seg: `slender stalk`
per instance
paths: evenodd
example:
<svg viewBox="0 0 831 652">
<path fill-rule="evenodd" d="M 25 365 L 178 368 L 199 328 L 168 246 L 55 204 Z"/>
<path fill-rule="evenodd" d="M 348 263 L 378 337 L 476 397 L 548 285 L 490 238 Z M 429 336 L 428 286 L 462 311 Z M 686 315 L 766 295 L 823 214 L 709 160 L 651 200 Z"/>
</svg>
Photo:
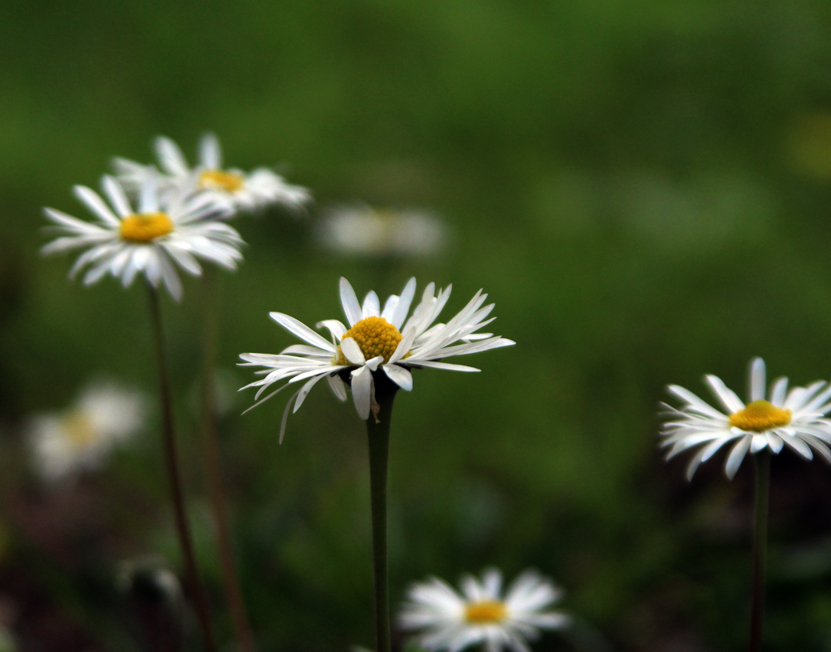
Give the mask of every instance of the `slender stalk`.
<svg viewBox="0 0 831 652">
<path fill-rule="evenodd" d="M 759 652 L 761 647 L 765 591 L 765 575 L 767 551 L 767 529 L 769 494 L 771 456 L 769 450 L 765 449 L 754 455 L 756 472 L 754 535 L 752 555 L 752 599 L 749 644 L 749 652 Z"/>
<path fill-rule="evenodd" d="M 387 510 L 386 506 L 389 439 L 393 402 L 398 387 L 382 373 L 375 375 L 375 399 L 380 408 L 376 415 L 371 414 L 367 421 L 369 452 L 373 551 L 373 564 L 375 603 L 376 652 L 390 652 L 391 647 L 387 552 Z"/>
<path fill-rule="evenodd" d="M 204 287 L 206 291 L 206 312 L 204 320 L 205 332 L 203 347 L 204 366 L 203 370 L 202 403 L 203 462 L 209 485 L 209 492 L 217 533 L 221 572 L 226 595 L 232 618 L 236 639 L 242 652 L 256 652 L 256 644 L 251 628 L 241 588 L 233 550 L 224 483 L 220 460 L 221 450 L 217 429 L 217 421 L 215 409 L 215 381 L 214 372 L 219 330 L 220 280 L 212 269 L 207 269 Z"/>
<path fill-rule="evenodd" d="M 148 292 L 159 379 L 163 434 L 165 457 L 174 508 L 176 529 L 185 563 L 187 580 L 192 592 L 205 649 L 209 652 L 216 652 L 217 648 L 213 637 L 206 593 L 198 574 L 196 560 L 185 508 L 184 497 L 176 443 L 171 387 L 167 364 L 158 290 L 148 284 Z"/>
</svg>

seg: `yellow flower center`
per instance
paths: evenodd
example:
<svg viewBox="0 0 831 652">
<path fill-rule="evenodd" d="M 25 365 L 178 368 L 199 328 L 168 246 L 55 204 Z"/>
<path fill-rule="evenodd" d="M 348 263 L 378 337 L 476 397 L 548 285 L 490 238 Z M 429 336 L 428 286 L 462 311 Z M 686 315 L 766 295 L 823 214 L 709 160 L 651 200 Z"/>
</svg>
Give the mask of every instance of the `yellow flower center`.
<svg viewBox="0 0 831 652">
<path fill-rule="evenodd" d="M 742 430 L 762 433 L 771 429 L 788 425 L 792 419 L 792 410 L 777 407 L 765 400 L 758 400 L 750 403 L 743 409 L 730 415 L 729 419 L 731 427 L 736 427 Z"/>
<path fill-rule="evenodd" d="M 203 189 L 219 190 L 231 193 L 240 190 L 244 184 L 244 179 L 242 175 L 235 173 L 218 170 L 206 170 L 201 173 L 198 180 L 199 186 Z"/>
<path fill-rule="evenodd" d="M 499 623 L 505 619 L 507 615 L 507 609 L 504 603 L 497 601 L 481 601 L 467 604 L 465 610 L 465 618 L 466 622 L 474 624 L 495 624 Z"/>
<path fill-rule="evenodd" d="M 383 318 L 372 316 L 361 320 L 349 329 L 341 339 L 350 337 L 355 340 L 367 361 L 378 356 L 382 356 L 385 363 L 388 362 L 403 337 L 396 327 Z M 341 365 L 348 365 L 348 362 L 339 345 L 335 363 Z"/>
<path fill-rule="evenodd" d="M 76 410 L 63 419 L 63 425 L 65 429 L 66 437 L 72 444 L 78 448 L 82 448 L 93 442 L 97 437 L 97 432 L 88 416 L 82 410 Z"/>
<path fill-rule="evenodd" d="M 173 222 L 167 214 L 162 212 L 146 213 L 129 215 L 121 220 L 120 229 L 120 235 L 122 239 L 127 241 L 145 243 L 150 242 L 173 231 Z"/>
</svg>

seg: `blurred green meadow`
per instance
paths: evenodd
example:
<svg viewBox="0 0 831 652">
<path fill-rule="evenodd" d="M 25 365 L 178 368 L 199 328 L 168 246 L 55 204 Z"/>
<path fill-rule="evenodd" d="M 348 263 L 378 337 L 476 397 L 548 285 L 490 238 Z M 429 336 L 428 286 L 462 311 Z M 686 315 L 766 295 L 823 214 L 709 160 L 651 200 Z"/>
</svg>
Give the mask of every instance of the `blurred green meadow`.
<svg viewBox="0 0 831 652">
<path fill-rule="evenodd" d="M 251 369 L 236 367 L 239 352 L 278 352 L 296 340 L 267 317 L 275 309 L 309 324 L 341 316 L 336 282 L 345 275 L 359 292 L 398 293 L 409 277 L 454 288 L 445 316 L 457 312 L 480 287 L 496 305 L 493 330 L 518 344 L 460 361 L 482 368 L 480 375 L 419 370 L 412 393 L 399 393 L 393 426 L 390 469 L 390 564 L 392 600 L 399 603 L 408 584 L 434 574 L 451 580 L 494 564 L 511 576 L 533 566 L 565 588 L 562 608 L 579 618 L 584 635 L 546 634 L 534 650 L 681 652 L 743 649 L 747 628 L 752 464 L 748 458 L 732 483 L 723 477 L 723 453 L 684 481 L 685 456 L 666 464 L 658 448 L 659 408 L 669 382 L 709 397 L 700 377 L 713 372 L 743 395 L 750 358 L 764 356 L 771 378 L 784 374 L 800 385 L 831 374 L 831 4 L 819 0 L 582 2 L 381 0 L 196 3 L 6 0 L 0 29 L 0 619 L 22 651 L 141 651 L 141 623 L 116 579 L 123 562 L 156 553 L 179 571 L 156 419 L 99 470 L 55 491 L 34 474 L 24 432 L 30 415 L 68 407 L 85 383 L 102 374 L 141 388 L 153 401 L 155 381 L 146 297 L 139 284 L 126 292 L 110 277 L 90 289 L 66 279 L 70 258 L 41 259 L 43 205 L 87 217 L 69 190 L 74 183 L 96 187 L 114 155 L 151 163 L 151 138 L 168 135 L 194 160 L 199 134 L 217 132 L 228 164 L 246 169 L 268 164 L 316 198 L 305 219 L 277 210 L 233 222 L 248 243 L 240 272 L 223 276 L 219 379 L 229 402 L 220 425 L 237 557 L 260 650 L 319 652 L 373 644 L 367 438 L 351 404 L 340 404 L 323 384 L 312 392 L 277 445 L 284 394 L 240 417 L 253 400 Z M 766 650 L 831 651 L 831 468 L 784 451 L 773 463 Z M 183 303 L 164 301 L 192 519 L 221 641 L 231 642 L 199 447 L 198 386 L 206 289 L 198 279 L 186 279 Z M 428 258 L 334 255 L 316 242 L 314 225 L 328 208 L 356 202 L 391 208 L 425 208 L 442 216 L 450 237 L 443 253 Z"/>
</svg>

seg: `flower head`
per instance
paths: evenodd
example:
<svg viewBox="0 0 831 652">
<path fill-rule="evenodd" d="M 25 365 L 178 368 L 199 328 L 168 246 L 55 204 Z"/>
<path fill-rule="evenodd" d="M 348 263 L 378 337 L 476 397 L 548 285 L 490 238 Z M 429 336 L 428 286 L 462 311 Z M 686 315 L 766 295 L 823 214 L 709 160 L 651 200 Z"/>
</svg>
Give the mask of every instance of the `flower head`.
<svg viewBox="0 0 831 652">
<path fill-rule="evenodd" d="M 375 374 L 382 373 L 400 388 L 409 391 L 413 386 L 411 370 L 415 368 L 431 368 L 474 372 L 477 368 L 440 361 L 449 356 L 470 354 L 514 344 L 511 340 L 477 331 L 495 319 L 488 317 L 494 304 L 483 306 L 488 296 L 480 290 L 460 312 L 446 323 L 434 323 L 450 296 L 451 286 L 436 293 L 435 283 L 428 284 L 419 303 L 408 317 L 416 288 L 416 280 L 411 278 L 400 295 L 391 295 L 382 307 L 375 291 L 369 292 L 361 304 L 348 280 L 340 278 L 340 296 L 348 327 L 338 320 L 326 320 L 318 323 L 317 328 L 326 328 L 332 338 L 328 340 L 294 318 L 282 313 L 271 312 L 271 318 L 307 343 L 289 346 L 278 355 L 249 353 L 240 355 L 244 366 L 262 366 L 264 378 L 245 386 L 259 388 L 255 400 L 274 383 L 288 379 L 287 383 L 261 401 L 265 401 L 285 387 L 305 381 L 288 403 L 281 428 L 281 439 L 292 401 L 296 412 L 314 385 L 325 377 L 338 399 L 347 400 L 345 380 L 351 387 L 354 403 L 360 418 L 368 419 L 374 402 Z"/>
<path fill-rule="evenodd" d="M 345 254 L 374 256 L 426 256 L 438 253 L 444 248 L 447 236 L 443 223 L 432 213 L 415 210 L 394 211 L 373 209 L 367 206 L 336 209 L 318 223 L 318 237 L 322 244 L 329 249 Z"/>
<path fill-rule="evenodd" d="M 310 194 L 306 188 L 289 184 L 269 168 L 262 167 L 248 173 L 235 168 L 223 168 L 221 147 L 218 138 L 212 132 L 202 135 L 199 146 L 199 163 L 191 169 L 179 146 L 169 138 L 159 137 L 153 142 L 161 172 L 155 165 L 144 165 L 122 158 L 115 158 L 113 162 L 118 179 L 131 191 L 136 191 L 149 179 L 154 179 L 164 193 L 184 187 L 189 191 L 199 191 L 208 197 L 216 204 L 227 207 L 233 212 L 258 210 L 273 204 L 281 204 L 294 209 L 301 208 L 310 201 Z"/>
<path fill-rule="evenodd" d="M 688 465 L 687 478 L 691 479 L 699 465 L 710 458 L 723 446 L 729 442 L 735 442 L 725 464 L 725 474 L 732 480 L 748 451 L 754 454 L 766 448 L 777 455 L 786 445 L 806 459 L 812 459 L 814 450 L 831 464 L 831 420 L 824 417 L 831 409 L 831 387 L 824 381 L 818 381 L 806 387 L 795 387 L 788 391 L 788 379 L 783 377 L 775 381 L 766 396 L 766 372 L 764 360 L 756 357 L 750 365 L 750 401 L 746 404 L 716 376 L 708 375 L 704 378 L 721 404 L 723 412 L 711 406 L 687 390 L 672 384 L 667 389 L 685 404 L 679 409 L 666 405 L 668 422 L 664 425 L 662 447 L 669 447 L 668 459 L 692 447 L 702 446 Z"/>
<path fill-rule="evenodd" d="M 97 468 L 113 448 L 133 435 L 142 427 L 146 414 L 144 397 L 136 391 L 128 390 L 116 385 L 99 381 L 89 386 L 82 392 L 73 406 L 61 412 L 44 414 L 33 417 L 29 423 L 28 434 L 36 467 L 41 476 L 48 480 L 56 480 L 78 472 Z"/>
<path fill-rule="evenodd" d="M 552 629 L 563 628 L 569 624 L 569 616 L 546 609 L 561 598 L 561 591 L 549 580 L 532 571 L 527 571 L 517 578 L 502 596 L 502 577 L 498 570 L 490 569 L 483 572 L 481 582 L 469 574 L 461 580 L 461 595 L 441 579 L 433 578 L 426 582 L 412 584 L 408 592 L 409 602 L 404 605 L 399 616 L 400 625 L 406 629 L 421 630 L 416 642 L 430 651 L 445 650 L 456 652 L 471 645 L 482 644 L 487 652 L 497 652 L 506 646 L 515 652 L 528 652 L 526 641 L 536 638 L 540 629 Z"/>
<path fill-rule="evenodd" d="M 244 243 L 235 229 L 215 219 L 219 210 L 207 197 L 193 196 L 182 190 L 160 201 L 154 179 L 147 179 L 141 189 L 137 210 L 133 208 L 120 184 L 112 176 L 102 178 L 102 190 L 109 203 L 94 191 L 84 186 L 75 186 L 74 194 L 97 218 L 96 222 L 83 221 L 52 208 L 44 209 L 46 217 L 57 226 L 51 228 L 62 236 L 42 248 L 43 255 L 85 248 L 69 272 L 71 278 L 85 268 L 84 285 L 92 285 L 108 274 L 120 279 L 124 287 L 128 287 L 140 272 L 156 288 L 163 282 L 172 296 L 179 301 L 183 292 L 176 265 L 193 275 L 201 275 L 201 267 L 197 258 L 234 270 L 242 256 L 239 250 Z"/>
</svg>

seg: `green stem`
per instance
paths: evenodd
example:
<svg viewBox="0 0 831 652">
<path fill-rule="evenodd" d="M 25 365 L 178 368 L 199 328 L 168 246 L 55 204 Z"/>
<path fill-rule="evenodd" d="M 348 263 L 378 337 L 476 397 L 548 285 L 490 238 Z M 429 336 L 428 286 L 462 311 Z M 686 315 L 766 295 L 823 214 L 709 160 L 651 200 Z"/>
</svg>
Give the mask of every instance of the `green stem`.
<svg viewBox="0 0 831 652">
<path fill-rule="evenodd" d="M 176 442 L 171 386 L 168 372 L 158 290 L 148 284 L 148 293 L 159 378 L 163 433 L 166 466 L 170 484 L 174 508 L 176 529 L 185 563 L 187 580 L 192 592 L 205 649 L 209 652 L 216 652 L 217 648 L 212 633 L 206 593 L 198 574 L 196 560 L 186 513 Z"/>
<path fill-rule="evenodd" d="M 752 599 L 749 644 L 749 652 L 758 652 L 761 648 L 765 591 L 765 575 L 767 551 L 767 529 L 769 494 L 771 456 L 769 450 L 765 449 L 754 455 L 756 468 L 754 537 L 752 555 Z"/>
<path fill-rule="evenodd" d="M 224 484 L 220 459 L 221 449 L 217 429 L 217 419 L 215 409 L 215 381 L 214 372 L 219 330 L 220 280 L 213 269 L 207 269 L 205 275 L 206 305 L 205 326 L 202 404 L 203 461 L 209 486 L 209 492 L 217 533 L 221 572 L 226 595 L 232 618 L 236 638 L 242 652 L 256 652 L 256 646 L 244 600 L 234 556 Z"/>
<path fill-rule="evenodd" d="M 366 420 L 367 426 L 369 453 L 373 552 L 373 564 L 375 603 L 376 652 L 390 652 L 391 647 L 387 552 L 387 477 L 390 429 L 393 403 L 398 387 L 382 373 L 377 373 L 374 380 L 375 388 L 375 399 L 380 409 Z"/>
</svg>

